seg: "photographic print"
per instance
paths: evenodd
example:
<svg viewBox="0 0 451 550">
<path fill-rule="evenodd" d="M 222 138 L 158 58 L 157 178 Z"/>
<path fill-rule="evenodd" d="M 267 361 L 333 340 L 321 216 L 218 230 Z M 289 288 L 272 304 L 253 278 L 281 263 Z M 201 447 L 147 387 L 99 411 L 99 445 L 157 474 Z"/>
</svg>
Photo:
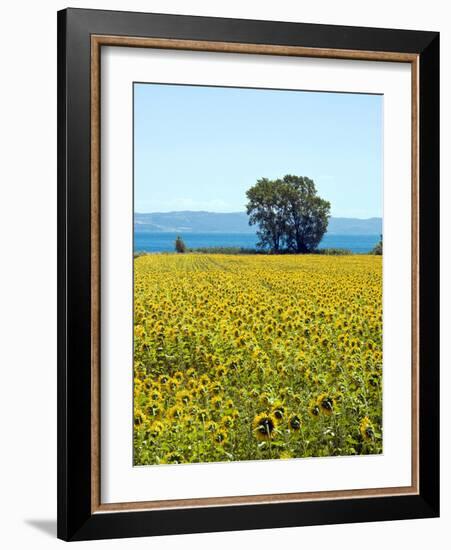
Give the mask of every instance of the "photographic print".
<svg viewBox="0 0 451 550">
<path fill-rule="evenodd" d="M 382 388 L 382 281 L 383 95 L 142 83 L 133 83 L 134 137 L 134 466 L 381 454 L 383 449 Z"/>
</svg>

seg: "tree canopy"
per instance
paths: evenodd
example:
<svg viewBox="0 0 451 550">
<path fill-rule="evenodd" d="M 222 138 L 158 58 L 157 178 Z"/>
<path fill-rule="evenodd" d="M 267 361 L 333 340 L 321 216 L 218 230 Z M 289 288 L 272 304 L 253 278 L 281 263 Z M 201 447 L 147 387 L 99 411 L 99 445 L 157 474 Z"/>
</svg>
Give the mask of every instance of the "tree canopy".
<svg viewBox="0 0 451 550">
<path fill-rule="evenodd" d="M 258 247 L 267 248 L 276 253 L 285 250 L 298 253 L 307 253 L 315 250 L 327 229 L 330 212 L 330 203 L 318 196 L 313 180 L 303 176 L 286 175 L 282 179 L 270 180 L 266 178 L 259 179 L 246 193 L 248 201 L 246 206 L 250 225 L 258 225 L 257 234 L 259 238 Z"/>
<path fill-rule="evenodd" d="M 186 246 L 184 242 L 180 236 L 177 236 L 177 237 L 175 241 L 175 249 L 177 253 L 185 253 L 186 251 Z"/>
<path fill-rule="evenodd" d="M 380 241 L 376 244 L 374 248 L 372 249 L 371 254 L 378 255 L 382 255 L 383 253 L 383 236 L 381 233 L 380 237 Z"/>
</svg>

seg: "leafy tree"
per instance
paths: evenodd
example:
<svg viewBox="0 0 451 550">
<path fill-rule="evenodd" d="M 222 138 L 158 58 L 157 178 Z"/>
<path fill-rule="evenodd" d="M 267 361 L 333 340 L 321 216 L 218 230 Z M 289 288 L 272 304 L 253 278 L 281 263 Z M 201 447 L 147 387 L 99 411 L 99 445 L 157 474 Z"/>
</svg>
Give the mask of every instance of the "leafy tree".
<svg viewBox="0 0 451 550">
<path fill-rule="evenodd" d="M 287 175 L 281 179 L 271 180 L 265 178 L 258 180 L 256 184 L 247 191 L 248 204 L 247 209 L 250 225 L 258 224 L 259 246 L 269 248 L 276 253 L 284 248 L 292 252 L 305 253 L 314 251 L 318 245 L 327 229 L 330 212 L 330 203 L 318 196 L 313 180 L 306 177 Z"/>
<path fill-rule="evenodd" d="M 378 255 L 382 255 L 383 253 L 383 238 L 381 234 L 380 236 L 380 240 L 378 244 L 372 249 L 371 254 Z"/>
<path fill-rule="evenodd" d="M 286 232 L 285 221 L 286 216 L 285 209 L 285 203 L 282 184 L 280 180 L 272 181 L 266 178 L 262 178 L 252 187 L 246 193 L 248 199 L 247 210 L 249 217 L 249 224 L 253 225 L 257 224 L 259 228 L 257 232 L 259 239 L 258 246 L 262 248 L 269 248 L 275 252 L 279 252 Z"/>
<path fill-rule="evenodd" d="M 184 242 L 180 236 L 177 236 L 176 240 L 175 241 L 175 248 L 176 252 L 181 253 L 185 253 L 186 251 L 186 246 Z"/>
<path fill-rule="evenodd" d="M 314 182 L 310 178 L 290 175 L 286 175 L 283 179 L 284 189 L 284 194 L 286 202 L 286 223 L 287 229 L 286 240 L 287 248 L 295 251 L 299 253 L 306 253 L 315 250 L 327 229 L 330 212 L 330 203 L 318 196 L 316 190 Z"/>
</svg>

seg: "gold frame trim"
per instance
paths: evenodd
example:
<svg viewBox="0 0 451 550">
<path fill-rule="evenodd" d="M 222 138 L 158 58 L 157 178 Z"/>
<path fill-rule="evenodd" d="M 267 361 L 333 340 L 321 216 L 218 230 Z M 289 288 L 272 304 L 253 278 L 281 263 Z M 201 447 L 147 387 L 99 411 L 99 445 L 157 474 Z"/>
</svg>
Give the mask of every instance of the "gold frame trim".
<svg viewBox="0 0 451 550">
<path fill-rule="evenodd" d="M 100 513 L 139 510 L 161 510 L 165 509 L 260 504 L 373 497 L 381 497 L 419 494 L 419 58 L 418 54 L 299 47 L 274 45 L 221 42 L 101 35 L 91 35 L 91 42 L 91 339 L 91 513 Z M 411 63 L 412 76 L 412 112 L 411 116 L 412 132 L 411 140 L 412 178 L 412 332 L 412 479 L 410 486 L 367 489 L 257 495 L 150 501 L 101 504 L 100 491 L 100 196 L 100 52 L 102 46 L 114 46 L 250 54 L 379 61 Z"/>
</svg>

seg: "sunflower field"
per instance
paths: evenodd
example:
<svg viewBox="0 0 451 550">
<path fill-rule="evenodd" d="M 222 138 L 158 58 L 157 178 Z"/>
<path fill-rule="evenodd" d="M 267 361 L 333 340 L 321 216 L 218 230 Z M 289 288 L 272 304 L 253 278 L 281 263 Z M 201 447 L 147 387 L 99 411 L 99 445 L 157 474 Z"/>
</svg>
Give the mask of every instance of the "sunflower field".
<svg viewBox="0 0 451 550">
<path fill-rule="evenodd" d="M 135 258 L 134 333 L 134 464 L 139 465 L 375 454 L 382 453 L 382 256 L 260 255 L 152 254 Z"/>
</svg>

